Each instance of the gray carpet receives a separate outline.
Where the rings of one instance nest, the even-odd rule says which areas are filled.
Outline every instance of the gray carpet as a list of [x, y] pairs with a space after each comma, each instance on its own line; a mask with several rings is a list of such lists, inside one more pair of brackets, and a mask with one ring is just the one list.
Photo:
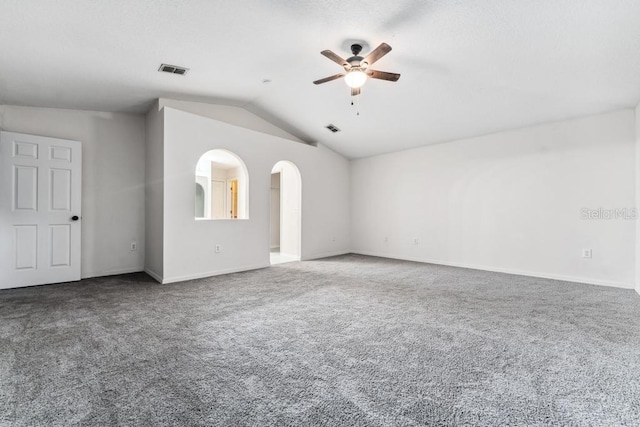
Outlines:
[[0, 291], [0, 425], [327, 425], [336, 426], [359, 425], [640, 425], [640, 297], [633, 291], [351, 255], [161, 286], [142, 273], [87, 280], [77, 283]]

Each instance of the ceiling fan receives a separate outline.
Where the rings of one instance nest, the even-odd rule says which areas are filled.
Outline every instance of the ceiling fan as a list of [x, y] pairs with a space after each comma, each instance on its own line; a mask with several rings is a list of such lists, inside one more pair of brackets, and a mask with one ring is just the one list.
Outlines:
[[373, 64], [393, 49], [387, 43], [382, 43], [365, 57], [359, 56], [363, 46], [359, 44], [352, 44], [351, 47], [352, 56], [345, 60], [330, 50], [325, 50], [320, 53], [344, 68], [344, 72], [312, 82], [317, 85], [344, 77], [346, 83], [351, 89], [351, 96], [359, 95], [362, 87], [368, 78], [380, 79], [395, 82], [400, 78], [400, 74], [374, 70], [369, 68]]

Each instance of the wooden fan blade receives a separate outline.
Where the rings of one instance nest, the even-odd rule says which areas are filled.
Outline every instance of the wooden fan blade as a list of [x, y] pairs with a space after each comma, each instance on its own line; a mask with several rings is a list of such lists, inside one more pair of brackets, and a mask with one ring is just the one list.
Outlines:
[[400, 74], [381, 71], [373, 70], [367, 70], [366, 73], [371, 78], [384, 80], [396, 82], [400, 77]]
[[330, 50], [325, 50], [321, 52], [322, 55], [335, 62], [346, 69], [351, 66], [350, 65], [347, 61], [336, 54]]
[[324, 83], [341, 78], [342, 77], [346, 74], [344, 73], [340, 73], [338, 74], [321, 79], [314, 81], [313, 83], [317, 85]]
[[360, 95], [361, 91], [361, 88], [351, 88], [351, 96], [355, 96]]
[[366, 62], [370, 66], [392, 50], [391, 46], [385, 43], [383, 43], [376, 48], [365, 57], [362, 62]]

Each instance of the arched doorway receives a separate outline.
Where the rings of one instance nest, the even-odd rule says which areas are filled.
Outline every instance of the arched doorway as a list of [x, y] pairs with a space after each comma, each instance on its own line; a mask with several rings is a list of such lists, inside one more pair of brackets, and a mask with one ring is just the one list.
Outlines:
[[270, 238], [270, 254], [271, 264], [276, 264], [301, 260], [301, 236], [302, 190], [301, 175], [296, 165], [289, 161], [279, 161], [273, 168], [271, 174], [271, 192], [270, 227], [271, 231]]

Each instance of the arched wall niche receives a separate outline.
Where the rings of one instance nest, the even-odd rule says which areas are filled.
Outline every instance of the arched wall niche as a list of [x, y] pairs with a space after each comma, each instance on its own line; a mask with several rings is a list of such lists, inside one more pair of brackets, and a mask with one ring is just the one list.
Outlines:
[[[199, 220], [226, 220], [249, 219], [249, 178], [247, 169], [241, 158], [236, 154], [230, 151], [222, 149], [212, 149], [201, 155], [196, 165], [195, 172], [195, 183], [203, 188], [204, 196], [199, 195], [196, 186], [195, 203], [195, 218]], [[203, 202], [204, 208], [199, 207]]]

